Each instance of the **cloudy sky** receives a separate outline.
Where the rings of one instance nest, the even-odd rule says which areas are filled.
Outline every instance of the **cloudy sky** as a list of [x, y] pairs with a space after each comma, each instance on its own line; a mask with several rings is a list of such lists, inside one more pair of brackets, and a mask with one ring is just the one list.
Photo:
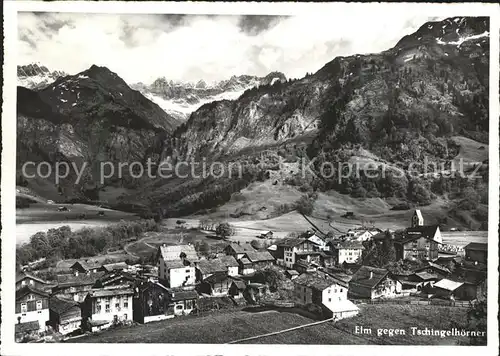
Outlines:
[[403, 36], [413, 32], [427, 21], [436, 19], [425, 14], [405, 13], [393, 14], [385, 10], [378, 13], [348, 13], [308, 14], [290, 17], [264, 16], [133, 15], [88, 14], [78, 13], [18, 13], [18, 64], [40, 63], [52, 70], [62, 70], [70, 74], [82, 71], [94, 64], [107, 67], [130, 83], [140, 82], [149, 83], [161, 76], [174, 80], [189, 81], [205, 80], [209, 82], [226, 79], [234, 75], [248, 74], [263, 76], [272, 71], [280, 71], [290, 78], [302, 77], [307, 72], [314, 72], [337, 56], [375, 52], [390, 48]]

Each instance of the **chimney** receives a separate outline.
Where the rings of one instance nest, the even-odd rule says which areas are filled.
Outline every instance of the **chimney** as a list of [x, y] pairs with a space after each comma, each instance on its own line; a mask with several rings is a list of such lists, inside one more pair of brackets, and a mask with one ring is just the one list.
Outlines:
[[373, 277], [373, 271], [370, 271], [370, 275], [369, 279], [372, 279]]

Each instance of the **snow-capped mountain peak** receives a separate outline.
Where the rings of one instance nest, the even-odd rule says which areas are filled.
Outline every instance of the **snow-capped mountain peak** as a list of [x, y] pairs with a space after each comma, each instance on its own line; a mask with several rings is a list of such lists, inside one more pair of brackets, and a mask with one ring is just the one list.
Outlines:
[[286, 78], [283, 73], [277, 72], [273, 72], [264, 77], [245, 75], [238, 76], [234, 75], [230, 78], [219, 82], [207, 83], [202, 79], [195, 83], [174, 81], [163, 77], [158, 78], [149, 86], [142, 83], [133, 84], [131, 87], [139, 91], [145, 96], [158, 105], [169, 114], [180, 120], [187, 120], [190, 114], [195, 111], [203, 105], [210, 102], [224, 100], [236, 100], [248, 89], [262, 85], [273, 85], [277, 82], [285, 82]]
[[21, 65], [17, 67], [17, 85], [29, 88], [29, 89], [38, 90], [45, 88], [59, 78], [68, 75], [62, 71], [51, 71], [46, 67], [38, 63], [33, 63], [26, 65]]

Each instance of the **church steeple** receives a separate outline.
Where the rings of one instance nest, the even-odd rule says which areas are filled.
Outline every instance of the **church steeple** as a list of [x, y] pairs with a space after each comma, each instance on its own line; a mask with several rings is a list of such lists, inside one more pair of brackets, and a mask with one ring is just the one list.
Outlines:
[[424, 220], [421, 211], [417, 209], [414, 213], [411, 220], [411, 227], [424, 226]]

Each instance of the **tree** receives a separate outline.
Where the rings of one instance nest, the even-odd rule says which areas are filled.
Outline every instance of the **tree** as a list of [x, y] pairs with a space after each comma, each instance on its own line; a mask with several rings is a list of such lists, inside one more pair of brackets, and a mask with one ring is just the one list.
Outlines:
[[314, 201], [311, 196], [310, 198], [308, 195], [303, 195], [296, 203], [296, 207], [298, 212], [304, 215], [309, 215], [309, 216], [313, 213], [314, 207]]
[[234, 234], [234, 230], [230, 224], [226, 222], [223, 222], [218, 225], [216, 229], [216, 234], [224, 239]]
[[[472, 304], [467, 313], [467, 330], [482, 331], [486, 335], [487, 327], [487, 303], [485, 299], [481, 301], [477, 301]], [[471, 336], [470, 341], [471, 345], [486, 345], [487, 340], [486, 336]]]

